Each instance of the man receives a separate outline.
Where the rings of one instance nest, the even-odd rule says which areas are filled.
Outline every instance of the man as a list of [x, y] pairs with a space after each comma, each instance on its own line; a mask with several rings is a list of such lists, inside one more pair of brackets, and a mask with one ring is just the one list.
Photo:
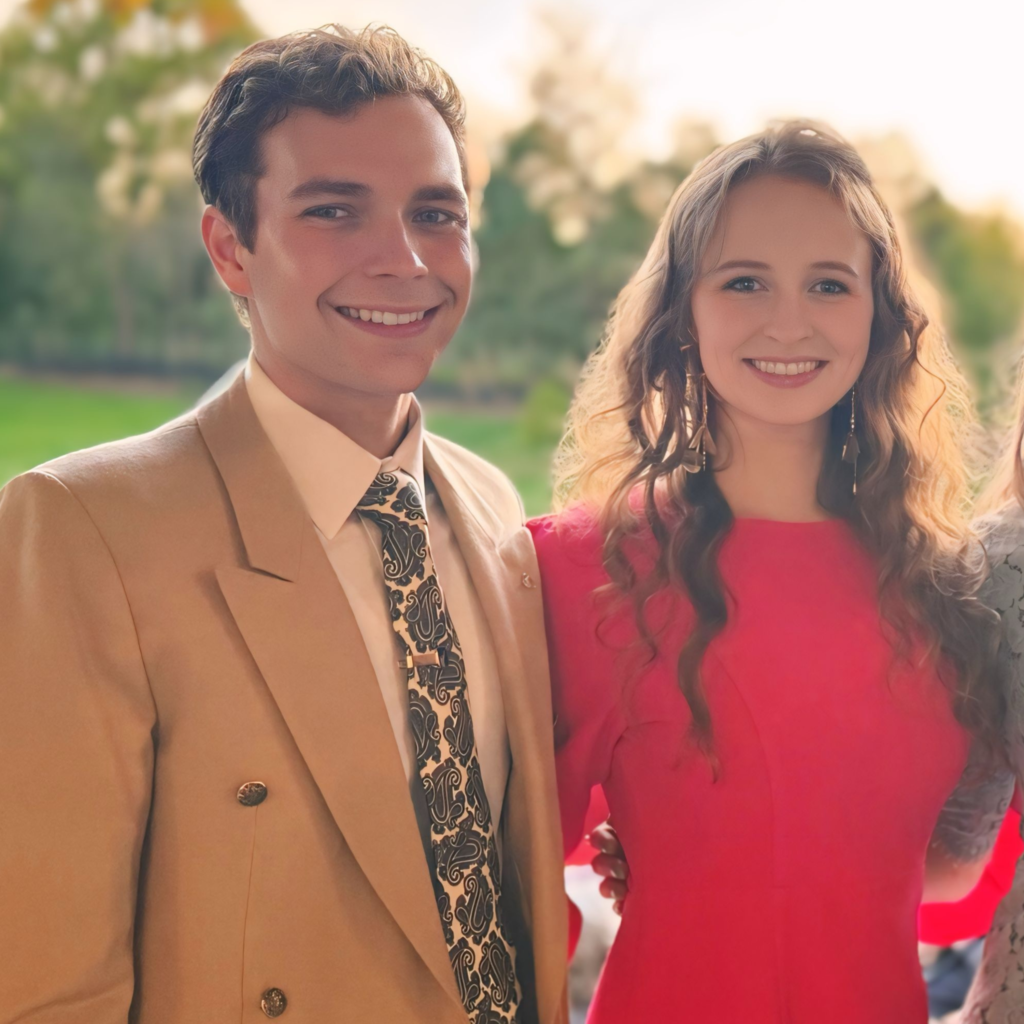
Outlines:
[[232, 63], [200, 116], [193, 165], [206, 202], [201, 231], [212, 261], [250, 329], [253, 350], [245, 372], [223, 395], [154, 433], [61, 458], [10, 482], [0, 497], [0, 1022], [179, 1024], [263, 1020], [504, 1024], [564, 1022], [567, 943], [548, 678], [537, 568], [516, 492], [498, 470], [426, 431], [413, 394], [460, 323], [470, 293], [471, 261], [461, 97], [446, 74], [387, 29], [354, 34], [338, 27], [256, 43]]

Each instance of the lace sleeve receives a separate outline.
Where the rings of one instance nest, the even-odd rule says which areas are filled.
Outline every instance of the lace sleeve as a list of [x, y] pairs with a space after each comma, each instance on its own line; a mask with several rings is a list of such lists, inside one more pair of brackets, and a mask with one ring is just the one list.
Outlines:
[[980, 772], [974, 763], [969, 763], [957, 787], [951, 795], [941, 813], [932, 837], [932, 844], [941, 846], [953, 860], [963, 863], [973, 863], [986, 857], [992, 850], [1006, 815], [1013, 793], [1015, 782], [1014, 772], [1006, 771], [995, 774]]
[[[1024, 512], [1015, 508], [981, 524], [992, 569], [981, 595], [1001, 616], [1005, 629], [1003, 652], [1010, 670], [1006, 735], [1011, 762], [1019, 776], [1024, 765]], [[967, 999], [963, 1014], [964, 1024], [1017, 1024], [1024, 1019], [1024, 865], [1024, 860], [1018, 864], [1013, 886], [997, 908], [991, 931], [986, 938], [981, 965]], [[970, 801], [957, 787], [950, 812], [952, 843], [959, 826], [955, 822], [958, 814], [964, 814], [968, 822], [971, 816]]]

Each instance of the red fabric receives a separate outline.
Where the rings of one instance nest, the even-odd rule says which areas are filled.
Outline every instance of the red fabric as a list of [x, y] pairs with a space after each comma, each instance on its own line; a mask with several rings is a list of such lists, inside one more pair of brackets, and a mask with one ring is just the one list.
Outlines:
[[721, 548], [718, 565], [731, 598], [728, 627], [712, 642], [701, 669], [722, 771], [714, 782], [707, 760], [685, 739], [691, 718], [676, 680], [676, 659], [693, 613], [680, 597], [664, 593], [648, 602], [650, 623], [660, 636], [658, 656], [650, 663], [627, 607], [605, 605], [593, 593], [605, 580], [598, 533], [586, 515], [573, 512], [532, 522], [544, 588], [555, 706], [558, 782], [567, 854], [582, 838], [592, 787], [601, 784], [631, 869], [630, 896], [591, 1008], [590, 1024], [685, 1020], [769, 1024], [925, 1024], [928, 1009], [917, 957], [917, 921], [925, 849], [941, 808], [963, 770], [970, 741], [951, 714], [947, 689], [914, 658], [895, 665], [878, 618], [875, 568], [844, 523], [792, 524], [739, 519]]
[[[593, 787], [590, 794], [588, 809], [584, 819], [583, 836], [589, 835], [592, 830], [607, 820], [609, 814], [607, 802], [600, 787]], [[584, 837], [574, 850], [566, 858], [566, 865], [583, 865], [590, 864], [597, 852]]]
[[919, 909], [919, 936], [922, 941], [941, 946], [947, 946], [964, 939], [984, 936], [990, 928], [996, 908], [1011, 887], [1017, 862], [1024, 850], [1024, 842], [1020, 835], [1020, 811], [1011, 807], [1007, 814], [996, 843], [991, 860], [977, 886], [962, 900], [952, 903], [925, 904]]
[[[587, 836], [596, 827], [605, 821], [609, 815], [607, 803], [600, 787], [592, 787], [589, 806], [585, 816], [582, 836]], [[582, 928], [582, 914], [576, 905], [569, 899], [569, 958], [573, 956]], [[582, 838], [576, 848], [566, 858], [565, 865], [589, 865], [597, 852], [586, 839]]]

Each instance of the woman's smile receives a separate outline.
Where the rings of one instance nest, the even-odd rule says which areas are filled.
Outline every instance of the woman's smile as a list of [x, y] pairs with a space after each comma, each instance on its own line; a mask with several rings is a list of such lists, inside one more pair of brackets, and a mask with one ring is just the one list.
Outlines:
[[785, 388], [795, 388], [803, 386], [818, 378], [828, 364], [827, 360], [814, 359], [806, 358], [770, 359], [743, 358], [743, 361], [757, 378], [772, 387]]

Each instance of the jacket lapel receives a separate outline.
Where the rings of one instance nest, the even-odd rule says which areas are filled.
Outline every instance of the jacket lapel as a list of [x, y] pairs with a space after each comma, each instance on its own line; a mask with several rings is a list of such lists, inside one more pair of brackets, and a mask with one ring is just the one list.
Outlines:
[[445, 945], [408, 786], [379, 685], [352, 611], [290, 477], [260, 426], [241, 377], [224, 394], [198, 411], [199, 426], [228, 492], [239, 527], [248, 566], [226, 565], [216, 571], [218, 583], [237, 625], [354, 857], [384, 904], [448, 994], [461, 1005]]
[[539, 1020], [543, 1024], [559, 1021], [566, 987], [568, 939], [562, 845], [555, 779], [551, 696], [539, 572], [530, 532], [524, 527], [511, 533], [482, 502], [474, 499], [474, 491], [445, 450], [426, 435], [424, 457], [426, 471], [444, 507], [489, 625], [497, 656], [511, 756], [511, 766], [502, 824], [506, 877], [510, 868], [517, 873], [527, 925], [532, 939]]

